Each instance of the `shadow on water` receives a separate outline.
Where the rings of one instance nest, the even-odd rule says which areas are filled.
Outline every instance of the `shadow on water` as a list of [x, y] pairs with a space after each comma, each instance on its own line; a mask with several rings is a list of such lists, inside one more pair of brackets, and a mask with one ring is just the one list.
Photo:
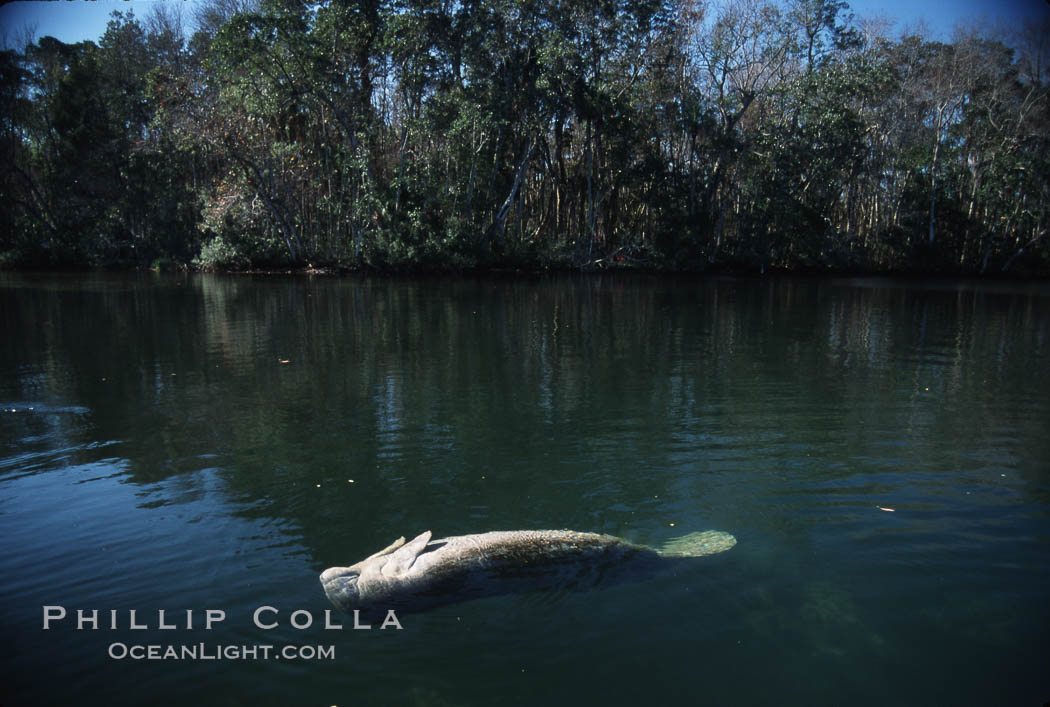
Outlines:
[[[340, 661], [303, 667], [237, 663], [230, 670], [229, 705], [259, 694], [298, 695], [306, 669], [318, 704], [349, 680], [360, 699], [399, 704], [484, 704], [495, 689], [519, 704], [598, 697], [610, 704], [702, 694], [722, 704], [820, 704], [931, 703], [950, 697], [1050, 699], [1035, 655], [1047, 653], [1047, 521], [1050, 516], [1050, 292], [1044, 286], [916, 285], [874, 280], [653, 280], [643, 277], [425, 280], [163, 276], [4, 276], [0, 287], [0, 529], [4, 534], [3, 620], [23, 639], [22, 677], [54, 666], [38, 627], [41, 602], [156, 609], [222, 606], [242, 616], [262, 604], [324, 612], [317, 571], [363, 558], [397, 538], [431, 528], [437, 536], [501, 529], [550, 527], [605, 532], [652, 545], [691, 531], [715, 527], [736, 534], [739, 546], [683, 575], [595, 592], [490, 599], [422, 616], [402, 633], [339, 632]], [[91, 690], [123, 669], [155, 679], [180, 704], [199, 700], [210, 685], [201, 666], [132, 667], [97, 658], [106, 641], [66, 632], [80, 651], [66, 657], [70, 683]], [[257, 640], [260, 634], [230, 620], [223, 640]], [[597, 676], [585, 697], [566, 661]], [[641, 655], [652, 657], [644, 676], [624, 670]], [[398, 664], [414, 677], [399, 682], [381, 678]], [[304, 638], [283, 623], [278, 638]]]

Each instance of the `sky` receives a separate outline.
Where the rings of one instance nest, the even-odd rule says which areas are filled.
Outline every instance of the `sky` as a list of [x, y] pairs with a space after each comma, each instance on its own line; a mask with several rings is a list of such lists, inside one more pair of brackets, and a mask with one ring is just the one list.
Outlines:
[[49, 35], [69, 44], [85, 40], [97, 41], [105, 31], [110, 15], [114, 11], [132, 11], [138, 19], [145, 20], [154, 5], [160, 3], [183, 7], [184, 22], [191, 25], [195, 7], [201, 0], [38, 0], [30, 1], [21, 0], [0, 6], [0, 38], [6, 47], [21, 41], [24, 26], [35, 26], [37, 38]]
[[[159, 2], [183, 6], [187, 24], [191, 24], [195, 6], [204, 0], [56, 0], [52, 1], [17, 1], [0, 6], [0, 39], [5, 46], [14, 46], [21, 41], [24, 26], [35, 26], [37, 38], [49, 35], [68, 43], [86, 40], [97, 41], [105, 30], [110, 13], [115, 10], [132, 11], [141, 19], [146, 19], [153, 5]], [[921, 21], [925, 22], [934, 39], [950, 40], [953, 28], [958, 24], [985, 21], [1011, 28], [1027, 19], [1050, 19], [1050, 0], [846, 0], [857, 17], [883, 15], [896, 23], [891, 36], [906, 28], [914, 28]]]

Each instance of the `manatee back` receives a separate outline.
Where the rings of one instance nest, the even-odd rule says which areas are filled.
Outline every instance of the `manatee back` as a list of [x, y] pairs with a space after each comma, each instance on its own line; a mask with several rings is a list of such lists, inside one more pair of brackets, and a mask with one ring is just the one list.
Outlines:
[[435, 551], [421, 555], [421, 566], [426, 572], [439, 567], [468, 566], [475, 571], [483, 569], [516, 573], [570, 567], [616, 565], [633, 559], [640, 555], [654, 555], [653, 549], [632, 544], [613, 536], [564, 530], [530, 530], [526, 531], [495, 531], [483, 534], [459, 536], [432, 541], [427, 548]]
[[659, 555], [652, 549], [632, 544], [614, 536], [563, 530], [495, 531], [483, 534], [452, 537], [431, 541], [428, 552], [421, 555], [417, 567], [438, 594], [448, 591], [484, 595], [555, 589], [580, 590], [617, 583], [626, 577], [641, 578], [650, 564], [657, 569], [662, 566]]

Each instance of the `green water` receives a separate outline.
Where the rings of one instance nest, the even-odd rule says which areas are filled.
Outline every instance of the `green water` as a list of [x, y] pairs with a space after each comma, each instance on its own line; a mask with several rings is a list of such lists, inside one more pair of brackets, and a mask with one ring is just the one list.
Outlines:
[[[0, 705], [640, 705], [1037, 705], [1050, 700], [1050, 289], [1047, 285], [923, 284], [873, 280], [674, 280], [599, 278], [421, 280], [1, 274], [0, 287]], [[326, 567], [354, 563], [402, 536], [430, 529], [438, 536], [520, 528], [562, 528], [609, 533], [654, 546], [686, 533], [716, 528], [736, 535], [736, 547], [664, 576], [587, 592], [565, 591], [495, 597], [401, 617], [401, 628], [324, 628], [325, 599], [316, 576]], [[220, 646], [321, 646], [334, 659], [142, 660], [109, 657], [113, 646], [203, 644], [213, 653]], [[76, 627], [75, 610], [99, 609], [98, 629]], [[64, 606], [69, 616], [43, 630], [44, 606]], [[291, 626], [292, 611], [314, 617], [309, 629]], [[207, 609], [225, 611], [225, 620], [203, 629]], [[266, 605], [265, 625], [256, 626], [252, 612]], [[129, 609], [147, 629], [128, 629]], [[175, 629], [157, 627], [161, 608]]]

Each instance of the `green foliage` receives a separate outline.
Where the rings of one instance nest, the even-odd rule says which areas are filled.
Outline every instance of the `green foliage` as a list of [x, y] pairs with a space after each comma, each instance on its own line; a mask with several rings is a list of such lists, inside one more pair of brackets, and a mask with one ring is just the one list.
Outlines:
[[334, 0], [313, 4], [290, 0], [211, 0], [189, 44], [164, 12], [142, 24], [130, 13], [115, 13], [100, 42], [65, 45], [47, 36], [23, 52], [0, 53], [0, 196], [9, 206], [0, 217], [0, 256], [5, 264], [188, 264], [207, 269], [329, 264], [382, 268], [571, 267], [858, 269], [1045, 272], [1050, 255], [1046, 204], [1050, 202], [1050, 96], [1034, 54], [974, 35], [947, 45], [909, 36], [896, 41], [861, 33], [841, 0], [732, 0], [702, 8], [684, 0], [553, 2], [549, 0]]
[[205, 270], [240, 269], [250, 267], [250, 262], [240, 249], [226, 240], [223, 236], [215, 236], [202, 245], [200, 253], [192, 262], [195, 267]]

